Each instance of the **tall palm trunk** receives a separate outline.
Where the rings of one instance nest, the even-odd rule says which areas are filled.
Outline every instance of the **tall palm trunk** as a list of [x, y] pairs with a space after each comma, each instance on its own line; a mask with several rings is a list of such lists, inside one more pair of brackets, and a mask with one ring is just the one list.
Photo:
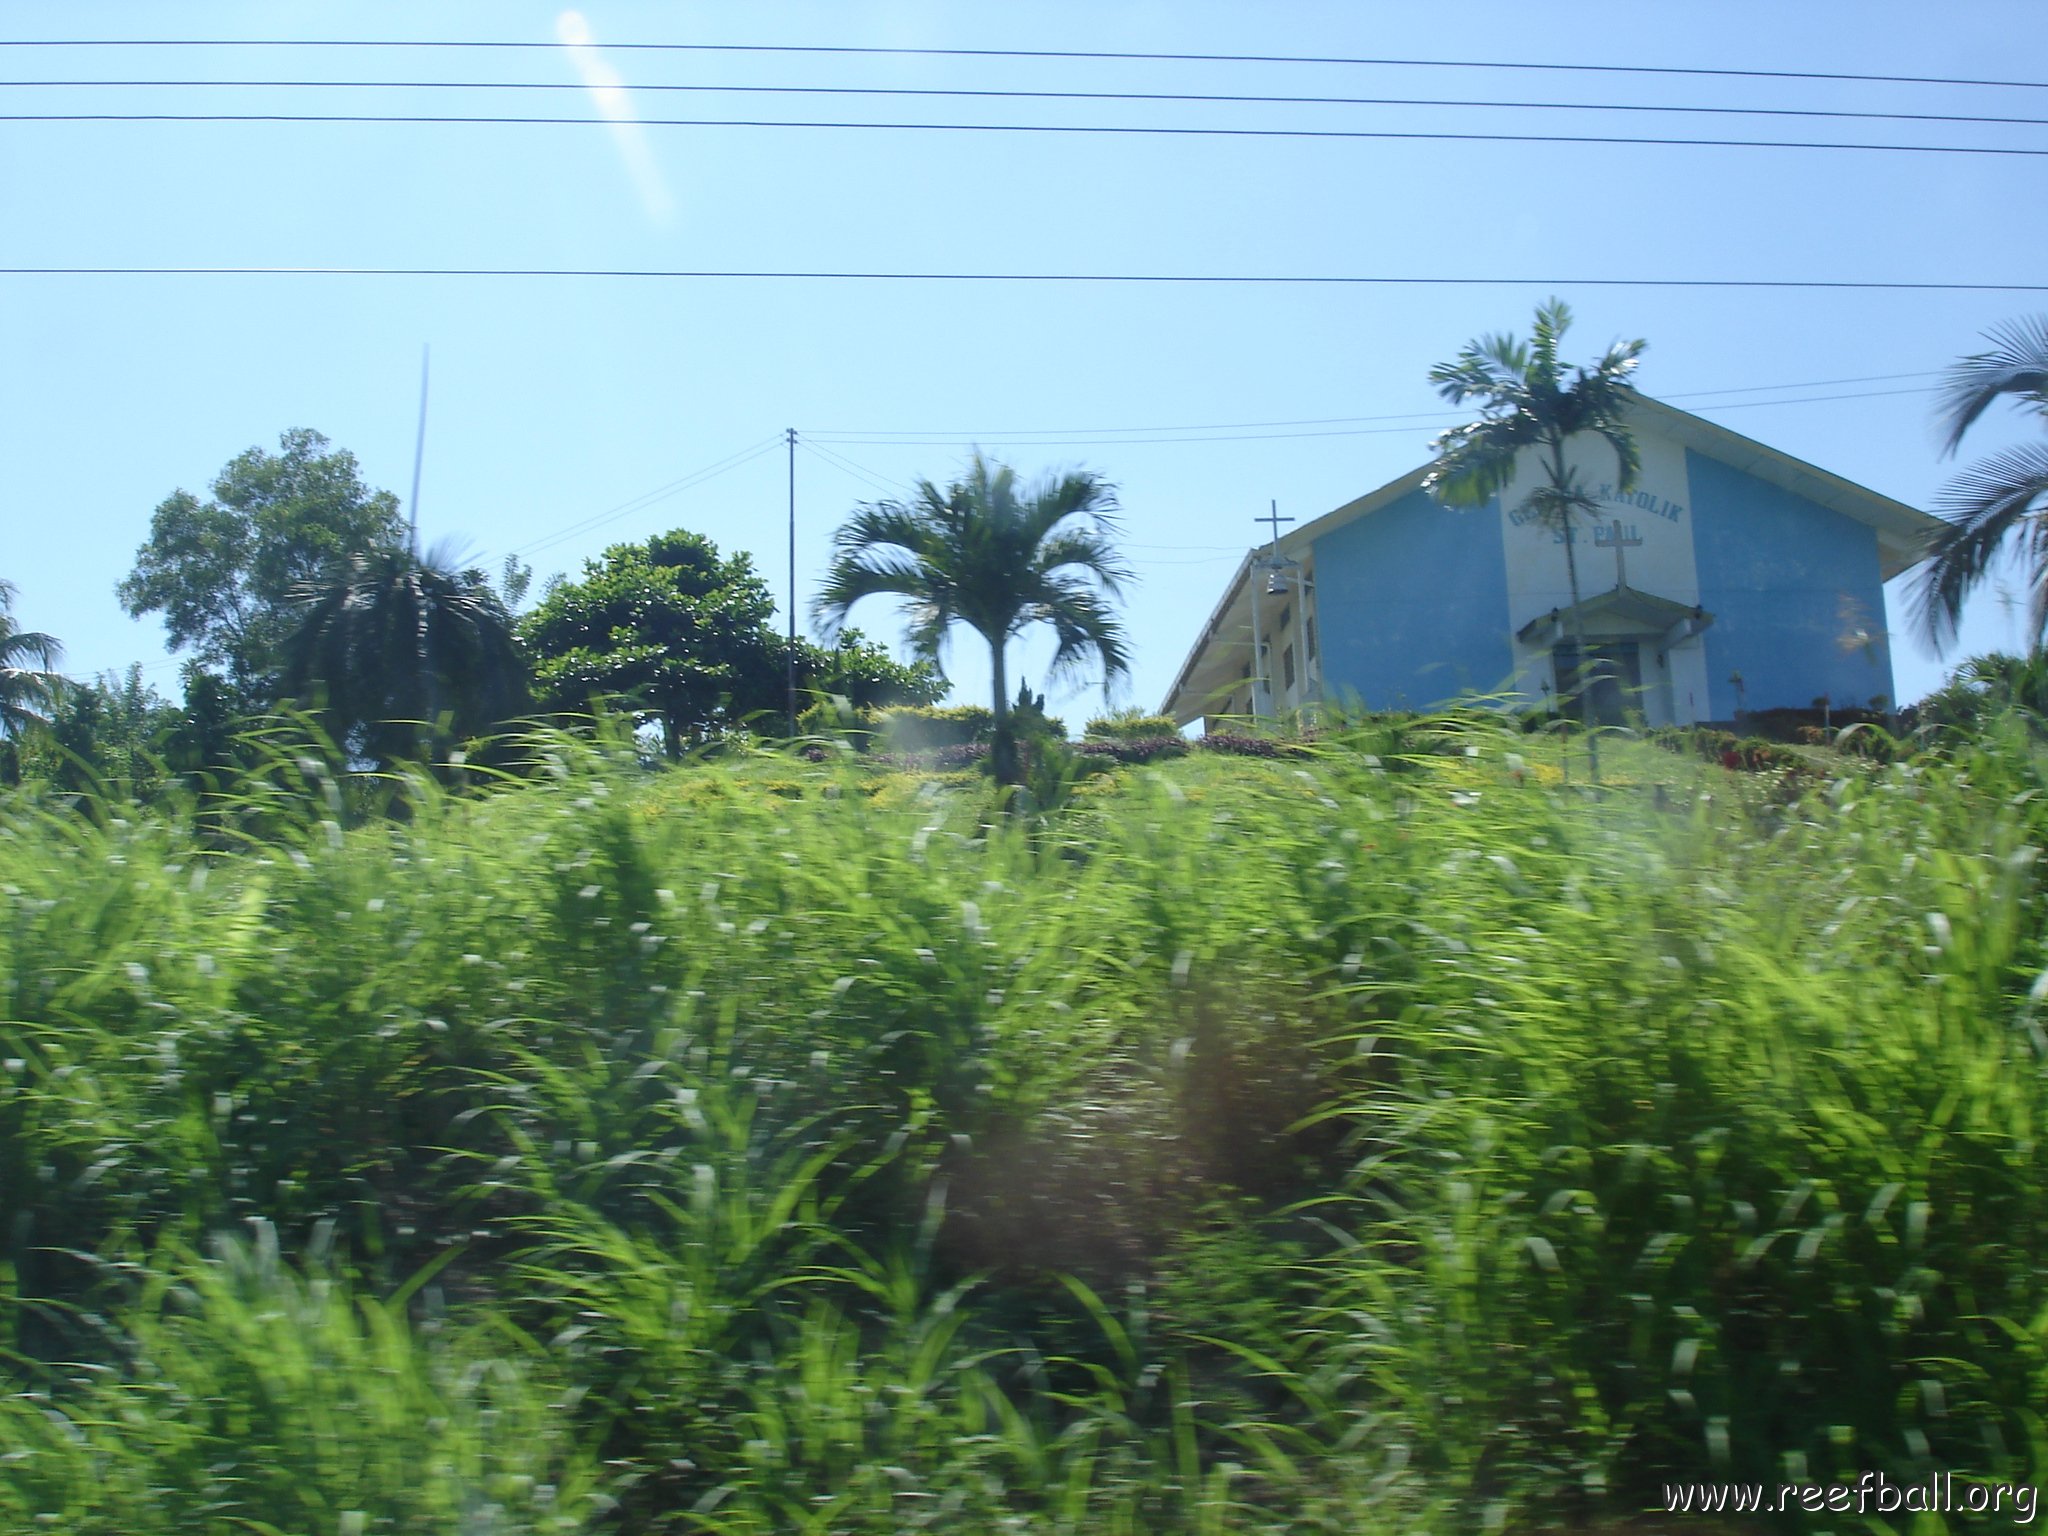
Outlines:
[[992, 655], [993, 699], [993, 717], [991, 755], [997, 784], [1008, 786], [1021, 782], [1016, 744], [1010, 724], [1007, 686], [1005, 637], [993, 637], [989, 640]]
[[1590, 779], [1596, 786], [1600, 781], [1597, 723], [1588, 719], [1585, 704], [1589, 660], [1576, 566], [1574, 529], [1571, 504], [1563, 499], [1567, 484], [1562, 455], [1562, 439], [1552, 439], [1551, 475], [1553, 488], [1560, 494], [1559, 521], [1565, 547], [1575, 652], [1577, 659], [1574, 701], [1581, 722], [1586, 725]]

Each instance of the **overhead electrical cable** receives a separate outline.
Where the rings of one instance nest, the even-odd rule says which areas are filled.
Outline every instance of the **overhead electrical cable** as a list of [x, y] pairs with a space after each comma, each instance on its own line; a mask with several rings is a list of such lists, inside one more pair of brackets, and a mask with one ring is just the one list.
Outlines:
[[338, 265], [17, 265], [0, 267], [0, 276], [172, 276], [399, 277], [903, 282], [1202, 285], [1684, 288], [1688, 289], [2025, 293], [2048, 292], [2048, 283], [1724, 278], [1478, 277], [1326, 274], [1060, 273], [642, 268], [344, 266]]
[[[1821, 71], [1773, 70], [1639, 64], [1426, 59], [1363, 56], [885, 46], [647, 42], [606, 42], [599, 46], [607, 52], [979, 58], [1090, 61], [1259, 64], [1640, 75], [2036, 89], [2048, 89], [2048, 81]], [[268, 48], [558, 52], [563, 44], [550, 40], [186, 38], [0, 39], [0, 48]]]
[[[619, 87], [629, 94], [674, 93], [784, 95], [1162, 103], [1389, 107], [1674, 114], [2048, 127], [2048, 118], [2012, 116], [1681, 104], [1483, 100], [1444, 98], [1338, 96], [1225, 93], [819, 86], [637, 82]], [[420, 90], [586, 93], [590, 87], [575, 81], [187, 79], [90, 80], [32, 79], [0, 81], [0, 90], [30, 88]]]
[[779, 433], [762, 442], [604, 511], [565, 525], [503, 553], [525, 555], [556, 546], [613, 521], [705, 483], [762, 456], [783, 443], [783, 436]]
[[1844, 385], [1939, 377], [1946, 373], [1946, 368], [1893, 374], [1850, 377], [1816, 381], [1805, 381], [1773, 385], [1733, 387], [1710, 390], [1686, 391], [1658, 397], [1673, 400], [1702, 398], [1715, 395], [1743, 394], [1774, 390], [1835, 387]]
[[1789, 399], [1733, 401], [1697, 405], [1695, 411], [1718, 411], [1777, 405], [1813, 403], [1907, 395], [1937, 393], [1936, 387], [1927, 387], [1813, 396], [1794, 397]]
[[[1077, 437], [1152, 432], [1190, 432], [1326, 426], [1442, 419], [1443, 411], [1430, 411], [1330, 418], [1290, 419], [1224, 423], [1164, 424], [1109, 428], [1014, 429], [947, 432], [935, 429], [819, 429], [809, 440], [859, 439], [865, 442], [884, 442], [899, 435], [923, 438], [952, 437], [963, 439], [1034, 436]], [[1710, 396], [1823, 387], [1937, 377], [1945, 370], [1925, 370], [1915, 372], [1660, 394], [1655, 398], [1666, 401], [1700, 399]]]
[[[1081, 447], [1100, 448], [1140, 445], [1301, 439], [1434, 432], [1458, 420], [1450, 410], [1430, 414], [1409, 426], [1354, 427], [1299, 431], [1260, 431], [1225, 433], [1186, 429], [1173, 436], [1106, 436], [1072, 437], [1040, 436], [1022, 432], [950, 435], [940, 434], [918, 439], [849, 436], [829, 438], [833, 446], [952, 447], [970, 443], [993, 447]], [[1699, 404], [1692, 408], [1699, 412], [1935, 393], [1936, 387], [1931, 387]]]
[[910, 490], [909, 486], [867, 469], [811, 440], [806, 434], [798, 433], [797, 444], [823, 462], [858, 479], [890, 496]]
[[[1074, 136], [1204, 137], [1344, 141], [1566, 144], [1632, 147], [1679, 147], [1841, 151], [2006, 157], [2048, 157], [2048, 147], [1907, 144], [1840, 141], [1695, 138], [1658, 136], [1160, 125], [884, 122], [777, 119], [635, 117], [638, 127], [963, 133]], [[0, 113], [0, 122], [29, 123], [399, 125], [617, 127], [612, 119], [600, 116], [293, 113]]]

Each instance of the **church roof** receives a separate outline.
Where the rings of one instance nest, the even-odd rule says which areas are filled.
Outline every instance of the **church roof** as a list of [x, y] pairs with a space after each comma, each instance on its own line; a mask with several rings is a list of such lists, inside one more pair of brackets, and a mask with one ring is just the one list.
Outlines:
[[[1876, 531], [1882, 580], [1889, 580], [1924, 559], [1929, 537], [1943, 526], [1937, 518], [1681, 409], [1637, 393], [1628, 409], [1629, 426], [1641, 435], [1661, 437], [1868, 526]], [[1393, 504], [1420, 489], [1430, 467], [1428, 463], [1282, 535], [1272, 543], [1246, 552], [1169, 689], [1163, 711], [1184, 716], [1180, 703], [1214, 697], [1232, 677], [1227, 653], [1248, 646], [1250, 626], [1249, 575], [1269, 561], [1302, 561], [1319, 540], [1343, 526]]]
[[[1942, 526], [1940, 519], [1680, 409], [1638, 393], [1629, 407], [1629, 427], [1646, 435], [1657, 435], [1871, 527], [1878, 533], [1882, 576], [1887, 581], [1924, 559], [1928, 537]], [[1296, 555], [1336, 528], [1376, 511], [1419, 488], [1430, 466], [1426, 465], [1289, 532], [1278, 540], [1277, 554]]]

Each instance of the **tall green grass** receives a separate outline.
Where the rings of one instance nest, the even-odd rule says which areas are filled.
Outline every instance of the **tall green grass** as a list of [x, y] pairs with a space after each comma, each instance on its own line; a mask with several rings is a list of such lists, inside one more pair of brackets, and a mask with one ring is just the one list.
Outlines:
[[153, 817], [13, 801], [0, 814], [0, 1313], [13, 1393], [0, 1407], [0, 1518], [78, 1530], [1378, 1531], [1551, 1526], [1655, 1507], [1665, 1480], [2048, 1473], [2048, 1193], [2037, 1139], [2044, 1092], [2043, 760], [2023, 728], [1993, 727], [1947, 757], [1772, 781], [1621, 746], [1604, 791], [1539, 783], [1529, 741], [1474, 718], [1328, 740], [1289, 760], [1190, 758], [1088, 782], [1063, 808], [1009, 815], [972, 787], [877, 788], [867, 767], [763, 757], [650, 776], [607, 748], [543, 739], [527, 781], [476, 796], [411, 787], [402, 817], [361, 818], [314, 758], [283, 764], [249, 814]]

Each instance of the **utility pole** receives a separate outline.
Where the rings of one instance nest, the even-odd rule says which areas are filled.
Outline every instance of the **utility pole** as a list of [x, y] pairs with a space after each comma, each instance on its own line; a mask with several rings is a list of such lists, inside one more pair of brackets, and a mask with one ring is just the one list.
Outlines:
[[410, 508], [409, 537], [411, 555], [416, 561], [418, 557], [418, 507], [427, 413], [430, 350], [428, 344], [423, 344], [422, 357], [422, 379]]
[[1276, 715], [1268, 670], [1269, 661], [1260, 622], [1259, 594], [1267, 572], [1278, 569], [1275, 559], [1281, 524], [1296, 521], [1291, 517], [1281, 517], [1277, 512], [1277, 498], [1269, 502], [1269, 514], [1254, 518], [1255, 523], [1269, 524], [1270, 532], [1265, 559], [1253, 559], [1249, 572], [1253, 630], [1252, 643], [1253, 676], [1252, 715], [1259, 716], [1259, 695], [1265, 695], [1269, 713]]
[[787, 693], [788, 735], [793, 740], [797, 734], [796, 633], [796, 523], [794, 469], [794, 457], [797, 440], [796, 428], [786, 428], [788, 456], [788, 532]]

